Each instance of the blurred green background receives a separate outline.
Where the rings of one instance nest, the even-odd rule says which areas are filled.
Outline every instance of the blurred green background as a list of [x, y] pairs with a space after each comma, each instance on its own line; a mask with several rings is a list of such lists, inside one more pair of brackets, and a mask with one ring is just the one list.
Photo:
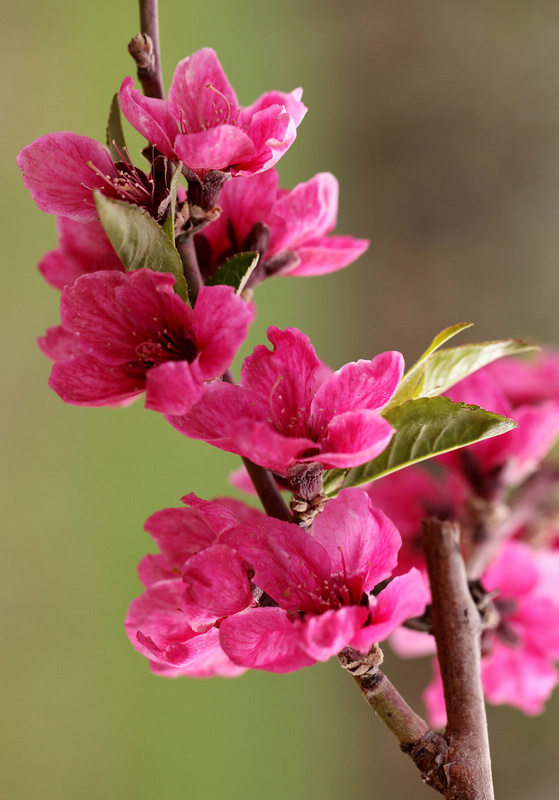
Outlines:
[[[103, 139], [110, 98], [133, 67], [125, 46], [138, 27], [136, 2], [7, 2], [3, 0], [1, 61], [3, 281], [3, 440], [2, 675], [2, 796], [10, 800], [138, 800], [176, 797], [200, 800], [256, 796], [272, 800], [434, 797], [334, 661], [284, 677], [253, 673], [236, 680], [170, 680], [154, 677], [126, 639], [122, 625], [128, 604], [141, 591], [134, 567], [152, 544], [142, 526], [148, 515], [193, 491], [206, 498], [227, 492], [226, 478], [238, 460], [183, 438], [139, 402], [127, 411], [66, 407], [47, 387], [49, 365], [34, 340], [57, 321], [58, 294], [35, 272], [35, 263], [56, 242], [54, 220], [36, 210], [15, 166], [16, 151], [41, 134], [64, 129]], [[161, 1], [161, 37], [167, 86], [177, 61], [202, 46], [214, 46], [244, 106], [265, 90], [304, 87], [309, 112], [293, 148], [280, 163], [281, 182], [288, 188], [322, 170], [334, 171], [341, 183], [340, 231], [372, 239], [370, 252], [347, 271], [320, 279], [276, 279], [257, 290], [259, 315], [244, 353], [264, 339], [267, 325], [296, 325], [309, 334], [320, 356], [334, 367], [388, 349], [401, 349], [410, 363], [441, 328], [459, 321], [473, 321], [475, 339], [520, 336], [559, 343], [559, 7], [553, 1], [487, 0], [394, 2], [390, 0], [286, 0], [277, 4], [243, 0], [198, 4]], [[528, 720], [509, 708], [489, 709], [497, 795], [512, 800], [557, 797], [559, 698], [554, 697], [543, 717]], [[427, 663], [389, 661], [387, 671], [415, 706], [430, 673]]]

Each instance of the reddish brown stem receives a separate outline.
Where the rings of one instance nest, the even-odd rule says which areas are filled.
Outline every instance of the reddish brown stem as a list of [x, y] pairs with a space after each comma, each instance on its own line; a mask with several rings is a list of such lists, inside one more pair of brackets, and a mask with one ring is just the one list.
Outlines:
[[455, 523], [429, 519], [424, 522], [424, 547], [431, 589], [433, 626], [442, 678], [448, 721], [444, 737], [449, 749], [444, 774], [445, 784], [438, 788], [448, 800], [494, 800], [492, 780], [487, 725], [480, 672], [480, 640], [482, 629], [480, 617], [469, 591], [465, 567], [460, 548], [460, 527]]
[[140, 23], [141, 33], [134, 37], [129, 44], [129, 51], [136, 63], [138, 78], [141, 83], [145, 96], [160, 99], [165, 99], [161, 65], [159, 38], [158, 13], [158, 0], [140, 0], [139, 4], [140, 12]]

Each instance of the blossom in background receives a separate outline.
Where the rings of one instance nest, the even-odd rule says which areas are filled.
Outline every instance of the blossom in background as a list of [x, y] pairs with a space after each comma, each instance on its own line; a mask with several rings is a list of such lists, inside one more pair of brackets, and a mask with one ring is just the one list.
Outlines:
[[[446, 393], [454, 401], [478, 405], [487, 410], [510, 417], [518, 423], [518, 428], [501, 435], [477, 443], [443, 457], [444, 461], [463, 472], [478, 495], [489, 498], [501, 487], [515, 487], [531, 474], [547, 454], [559, 436], [559, 386], [557, 356], [544, 356], [536, 361], [525, 361], [514, 357], [494, 362], [458, 383]], [[546, 380], [547, 373], [555, 378]]]
[[221, 534], [253, 516], [259, 516], [260, 512], [235, 500], [203, 501], [192, 494], [183, 498], [186, 507], [165, 509], [151, 516], [145, 526], [158, 545], [160, 553], [147, 555], [139, 565], [138, 574], [147, 591], [131, 603], [126, 620], [126, 630], [134, 647], [148, 658], [153, 671], [168, 676], [188, 675], [192, 677], [208, 677], [213, 675], [234, 676], [242, 673], [244, 669], [232, 663], [220, 647], [218, 628], [212, 628], [202, 632], [194, 631], [188, 623], [183, 610], [185, 586], [182, 575], [186, 563], [198, 553], [212, 546]]
[[251, 175], [272, 167], [295, 140], [296, 130], [307, 110], [301, 101], [302, 89], [297, 89], [290, 93], [267, 92], [250, 106], [242, 109], [213, 49], [203, 48], [180, 62], [175, 70], [167, 101], [146, 97], [133, 87], [133, 78], [124, 79], [119, 95], [120, 106], [126, 118], [140, 133], [166, 157], [175, 161], [179, 160], [202, 179], [209, 170], [229, 171], [234, 175]]
[[194, 311], [173, 292], [174, 276], [142, 269], [133, 272], [102, 271], [83, 276], [64, 289], [61, 300], [61, 328], [51, 330], [41, 343], [44, 350], [55, 360], [49, 383], [65, 402], [79, 405], [98, 406], [125, 403], [145, 390], [147, 408], [167, 413], [186, 413], [202, 395], [205, 382], [219, 377], [226, 371], [247, 334], [252, 312], [230, 286], [202, 287]]
[[393, 580], [375, 596], [370, 593], [392, 574], [400, 542], [399, 533], [385, 515], [372, 507], [366, 493], [350, 488], [328, 503], [308, 533], [293, 524], [266, 517], [240, 503], [228, 509], [187, 496], [190, 509], [168, 509], [151, 517], [146, 526], [158, 543], [161, 553], [145, 558], [138, 571], [147, 591], [132, 604], [127, 620], [127, 631], [134, 644], [165, 674], [203, 674], [208, 661], [212, 669], [224, 670], [223, 653], [240, 668], [252, 667], [277, 672], [292, 671], [333, 656], [348, 644], [366, 653], [374, 642], [384, 639], [404, 620], [424, 611], [427, 594], [417, 570]]
[[375, 506], [383, 510], [396, 525], [402, 537], [402, 545], [399, 555], [396, 575], [408, 570], [413, 566], [426, 572], [423, 542], [422, 519], [435, 516], [439, 520], [463, 520], [466, 515], [465, 511], [468, 494], [467, 485], [460, 476], [441, 467], [436, 474], [422, 465], [408, 467], [383, 477], [364, 487]]
[[361, 360], [347, 364], [318, 384], [316, 375], [325, 373], [308, 338], [297, 329], [289, 328], [283, 331], [271, 326], [267, 333], [274, 350], [259, 345], [244, 362], [239, 386], [218, 382], [208, 385], [203, 400], [186, 415], [167, 417], [172, 425], [184, 435], [206, 441], [224, 450], [242, 455], [280, 475], [287, 476], [294, 464], [318, 462], [325, 468], [355, 466], [374, 458], [386, 447], [394, 430], [379, 413], [391, 398], [402, 376], [403, 360], [401, 354], [393, 351], [380, 354], [370, 361]]
[[196, 236], [195, 241], [201, 270], [205, 278], [210, 277], [225, 259], [236, 253], [256, 251], [260, 254], [259, 263], [249, 282], [250, 287], [273, 275], [307, 276], [325, 274], [342, 268], [353, 262], [367, 249], [369, 242], [349, 236], [329, 236], [336, 225], [338, 208], [338, 181], [329, 173], [321, 173], [290, 191], [279, 188], [277, 170], [271, 169], [254, 176], [230, 181], [224, 185], [219, 200], [221, 215]]
[[[484, 694], [488, 702], [497, 705], [506, 704], [532, 715], [541, 713], [547, 700], [559, 680], [559, 673], [554, 663], [559, 659], [559, 553], [546, 550], [536, 551], [521, 542], [509, 542], [483, 576], [482, 583], [487, 592], [497, 592], [494, 602], [499, 618], [494, 628], [485, 630], [482, 636], [481, 676]], [[423, 695], [432, 723], [439, 728], [445, 725], [446, 717], [439, 666], [435, 662], [434, 679]], [[396, 641], [399, 655], [406, 655], [406, 640], [402, 637]], [[409, 632], [408, 642], [413, 638], [426, 638], [425, 634]], [[410, 643], [415, 650], [408, 655], [419, 654], [415, 643]]]
[[98, 220], [87, 223], [81, 223], [66, 217], [57, 217], [57, 228], [59, 243], [57, 248], [45, 254], [39, 264], [39, 269], [49, 284], [61, 290], [67, 285], [73, 284], [76, 279], [82, 275], [102, 270], [116, 270], [124, 272], [124, 267], [106, 235], [101, 224]]
[[156, 159], [149, 174], [139, 170], [122, 153], [122, 160], [114, 161], [108, 148], [93, 139], [70, 132], [63, 131], [42, 136], [21, 150], [16, 160], [23, 174], [23, 180], [38, 207], [44, 212], [70, 218], [78, 222], [86, 223], [96, 220], [98, 216], [92, 192], [97, 188], [105, 196], [126, 201], [145, 209], [156, 219], [160, 220], [165, 214], [169, 206], [170, 198], [164, 159]]

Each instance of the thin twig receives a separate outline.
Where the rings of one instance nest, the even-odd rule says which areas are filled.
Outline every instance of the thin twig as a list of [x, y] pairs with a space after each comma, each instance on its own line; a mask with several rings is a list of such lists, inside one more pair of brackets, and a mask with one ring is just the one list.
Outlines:
[[382, 721], [396, 737], [400, 743], [413, 743], [429, 732], [429, 727], [425, 721], [414, 712], [390, 681], [379, 669], [379, 665], [382, 661], [382, 650], [375, 644], [369, 654], [365, 657], [348, 646], [339, 653], [338, 657], [343, 668], [351, 674], [359, 687], [364, 698]]
[[198, 262], [193, 236], [189, 236], [184, 235], [177, 238], [175, 243], [183, 264], [183, 269], [188, 289], [190, 304], [194, 307], [198, 294], [204, 284]]
[[140, 10], [140, 25], [141, 33], [134, 37], [129, 44], [129, 51], [136, 63], [138, 76], [146, 96], [158, 99], [164, 99], [165, 95], [164, 91], [159, 42], [158, 9], [158, 0], [140, 0], [139, 4]]

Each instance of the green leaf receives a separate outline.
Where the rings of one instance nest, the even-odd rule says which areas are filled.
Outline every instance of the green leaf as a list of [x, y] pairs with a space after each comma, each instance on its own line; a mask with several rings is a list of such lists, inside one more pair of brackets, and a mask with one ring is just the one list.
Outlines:
[[106, 140], [112, 157], [115, 162], [122, 160], [122, 155], [126, 150], [126, 144], [123, 130], [119, 103], [118, 98], [118, 94], [115, 94], [112, 99], [106, 131]]
[[537, 346], [518, 340], [500, 340], [496, 341], [462, 345], [455, 348], [444, 349], [432, 354], [425, 363], [423, 378], [417, 396], [428, 397], [439, 395], [461, 380], [497, 359], [538, 349]]
[[175, 291], [183, 300], [187, 301], [187, 288], [180, 256], [166, 234], [153, 218], [143, 209], [120, 200], [106, 197], [98, 190], [94, 190], [94, 195], [100, 220], [110, 241], [127, 271], [145, 268], [158, 272], [169, 272], [175, 276]]
[[176, 202], [179, 181], [182, 171], [183, 163], [179, 161], [177, 165], [170, 184], [170, 202], [169, 215], [162, 228], [173, 245], [175, 244], [174, 226]]
[[334, 497], [340, 489], [361, 485], [418, 462], [511, 430], [518, 424], [504, 416], [483, 410], [479, 407], [453, 402], [445, 397], [410, 399], [400, 406], [386, 410], [382, 415], [396, 430], [388, 446], [378, 457], [363, 465], [346, 470], [337, 469], [326, 472], [323, 483], [325, 493]]
[[250, 276], [258, 264], [259, 257], [259, 253], [255, 252], [237, 254], [231, 257], [221, 265], [206, 283], [207, 286], [218, 285], [223, 285], [232, 286], [239, 295], [243, 292]]
[[447, 341], [465, 329], [472, 326], [473, 323], [459, 323], [443, 330], [436, 336], [428, 348], [404, 376], [389, 404], [389, 407], [400, 405], [408, 399], [417, 396], [415, 393], [421, 383], [424, 371], [426, 361], [431, 354], [439, 348]]

